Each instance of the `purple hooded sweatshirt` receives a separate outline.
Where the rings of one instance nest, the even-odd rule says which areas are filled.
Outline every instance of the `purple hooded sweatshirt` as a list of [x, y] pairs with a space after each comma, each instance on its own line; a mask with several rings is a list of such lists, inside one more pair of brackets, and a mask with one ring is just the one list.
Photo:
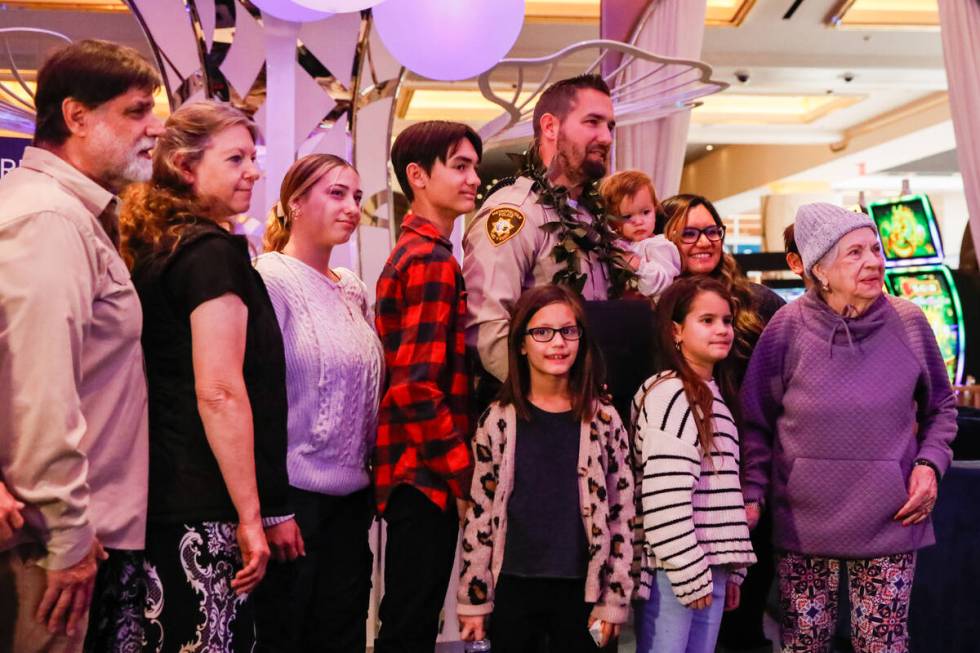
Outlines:
[[773, 543], [778, 550], [835, 558], [870, 558], [911, 551], [935, 543], [931, 519], [906, 528], [892, 518], [908, 499], [907, 484], [915, 459], [925, 458], [944, 473], [952, 458], [949, 444], [957, 433], [955, 400], [934, 334], [922, 311], [910, 302], [883, 294], [856, 319], [837, 316], [813, 290], [779, 310], [766, 328], [754, 351], [741, 389], [744, 492], [747, 501], [765, 500], [774, 522]]

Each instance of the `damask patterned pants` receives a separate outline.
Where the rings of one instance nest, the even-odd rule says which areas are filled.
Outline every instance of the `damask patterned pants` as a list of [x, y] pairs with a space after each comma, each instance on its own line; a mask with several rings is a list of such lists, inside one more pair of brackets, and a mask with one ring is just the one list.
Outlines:
[[916, 553], [912, 552], [870, 559], [842, 560], [791, 553], [777, 553], [777, 574], [782, 615], [782, 653], [828, 653], [837, 621], [840, 567], [845, 565], [850, 592], [851, 614], [851, 638], [855, 653], [905, 653], [909, 650], [908, 621], [909, 602], [915, 566]]

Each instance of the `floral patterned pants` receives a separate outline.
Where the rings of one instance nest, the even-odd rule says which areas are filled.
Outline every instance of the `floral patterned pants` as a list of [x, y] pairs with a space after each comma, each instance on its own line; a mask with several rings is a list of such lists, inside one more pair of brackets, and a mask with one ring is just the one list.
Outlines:
[[842, 560], [791, 553], [777, 553], [777, 573], [782, 614], [782, 653], [829, 653], [837, 619], [840, 566], [845, 565], [850, 590], [851, 616], [851, 639], [856, 653], [906, 653], [909, 649], [908, 622], [909, 602], [915, 566], [916, 554], [912, 552], [870, 559]]

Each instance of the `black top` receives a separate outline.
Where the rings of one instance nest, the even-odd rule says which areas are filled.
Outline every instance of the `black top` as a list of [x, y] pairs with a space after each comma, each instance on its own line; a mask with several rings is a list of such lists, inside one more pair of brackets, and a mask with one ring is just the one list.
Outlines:
[[[216, 460], [208, 443], [197, 406], [192, 359], [190, 314], [198, 305], [231, 292], [241, 298], [248, 310], [243, 373], [252, 412], [257, 484], [263, 517], [289, 514], [286, 504], [288, 481], [286, 466], [287, 402], [283, 343], [273, 307], [261, 278], [251, 265], [246, 238], [229, 234], [215, 224], [207, 223], [188, 227], [173, 255], [144, 257], [136, 261], [132, 276], [143, 308], [143, 344], [148, 383], [150, 452], [148, 517], [152, 521], [237, 521], [237, 515]], [[210, 337], [219, 339], [223, 334], [218, 330]]]
[[549, 413], [531, 405], [531, 421], [518, 420], [515, 447], [515, 474], [513, 491], [508, 502], [506, 541], [502, 573], [528, 577], [567, 578], [584, 578], [588, 569], [587, 544], [579, 500], [578, 457], [581, 426], [571, 412]]

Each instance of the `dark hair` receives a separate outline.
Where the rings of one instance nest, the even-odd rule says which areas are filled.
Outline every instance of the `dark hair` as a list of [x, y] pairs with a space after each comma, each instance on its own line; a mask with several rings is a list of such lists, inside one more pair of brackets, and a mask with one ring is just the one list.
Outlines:
[[594, 403], [601, 395], [603, 371], [601, 358], [591, 340], [583, 303], [578, 294], [564, 286], [549, 284], [529, 289], [523, 293], [513, 308], [508, 336], [508, 355], [509, 373], [498, 395], [499, 402], [504, 406], [513, 404], [519, 418], [529, 420], [531, 415], [527, 396], [530, 391], [530, 369], [527, 357], [520, 353], [528, 323], [540, 309], [552, 304], [561, 303], [569, 307], [582, 331], [577, 356], [569, 372], [569, 384], [572, 397], [572, 413], [581, 421], [591, 419], [594, 412]]
[[62, 115], [62, 104], [65, 99], [72, 98], [93, 109], [135, 87], [152, 92], [161, 85], [161, 79], [155, 68], [135, 49], [107, 41], [88, 39], [71, 44], [57, 51], [45, 61], [38, 73], [35, 102], [37, 112], [34, 144], [60, 145], [71, 135]]
[[478, 159], [482, 159], [483, 147], [481, 137], [470, 127], [462, 123], [438, 120], [421, 122], [411, 125], [399, 134], [392, 147], [390, 156], [396, 177], [405, 195], [410, 202], [414, 200], [414, 193], [407, 177], [407, 166], [414, 162], [430, 174], [436, 159], [445, 164], [456, 151], [460, 142], [465, 139], [471, 143], [477, 154]]
[[795, 238], [795, 223], [791, 223], [784, 229], [783, 234], [784, 248], [786, 253], [790, 255], [790, 253], [799, 255], [799, 250]]
[[607, 96], [611, 96], [611, 92], [607, 84], [600, 75], [584, 74], [578, 76], [558, 81], [549, 86], [542, 94], [536, 104], [533, 114], [533, 133], [536, 140], [540, 138], [541, 132], [540, 119], [545, 114], [553, 114], [562, 122], [571, 110], [580, 89], [592, 89], [602, 93]]
[[[698, 431], [698, 439], [704, 453], [712, 450], [714, 429], [712, 423], [714, 397], [709, 387], [693, 370], [675, 345], [674, 334], [674, 324], [685, 320], [695, 299], [703, 293], [713, 292], [726, 301], [733, 314], [733, 322], [737, 315], [737, 305], [732, 295], [720, 281], [708, 276], [699, 275], [677, 279], [660, 297], [656, 310], [657, 369], [663, 371], [672, 370], [682, 382], [685, 394], [692, 409], [691, 414]], [[735, 375], [731, 355], [714, 366], [714, 377], [725, 400], [731, 410], [736, 411]]]
[[[735, 304], [735, 339], [733, 350], [735, 357], [746, 364], [765, 325], [757, 311], [750, 281], [744, 275], [732, 255], [723, 251], [719, 265], [708, 275], [721, 282], [731, 296]], [[662, 233], [669, 239], [680, 247], [680, 235], [687, 223], [687, 217], [692, 209], [702, 206], [708, 211], [716, 225], [722, 226], [723, 222], [713, 204], [703, 196], [690, 194], [679, 194], [664, 200], [661, 205], [665, 217], [662, 224], [655, 226], [655, 233]]]

